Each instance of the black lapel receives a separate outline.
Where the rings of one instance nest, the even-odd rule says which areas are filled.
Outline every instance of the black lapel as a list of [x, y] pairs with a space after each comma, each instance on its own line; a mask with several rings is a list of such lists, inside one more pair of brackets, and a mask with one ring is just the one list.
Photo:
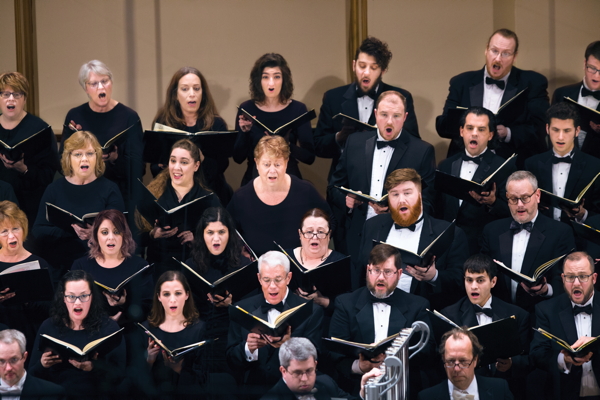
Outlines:
[[501, 106], [513, 97], [518, 93], [518, 79], [520, 74], [518, 70], [513, 67], [507, 81], [506, 87], [502, 97]]
[[482, 158], [480, 163], [471, 180], [475, 182], [482, 182], [486, 178], [493, 172], [491, 169], [491, 164], [490, 164], [493, 159], [493, 153], [488, 149]]
[[[365, 188], [367, 193], [369, 193], [371, 188], [371, 183], [372, 171], [373, 165], [374, 153], [377, 137], [377, 132], [375, 135], [366, 140], [365, 145], [365, 152], [366, 174], [366, 180], [367, 184]], [[355, 160], [355, 162], [360, 163], [360, 160]]]
[[[406, 317], [403, 315], [406, 311], [406, 305], [399, 298], [398, 301], [394, 301], [391, 307], [387, 336], [397, 333], [404, 328], [408, 326]], [[400, 297], [400, 298], [404, 296], [404, 292], [397, 288], [394, 292], [393, 297]]]
[[[534, 260], [536, 260], [538, 254], [541, 249], [546, 236], [544, 233], [546, 225], [545, 221], [541, 219], [541, 215], [538, 212], [538, 216], [530, 235], [522, 265], [521, 272], [527, 275], [531, 276], [538, 265], [534, 265]], [[544, 262], [549, 260], [543, 259]]]
[[[423, 225], [421, 230], [421, 234], [419, 239], [418, 250], [419, 254], [437, 237], [433, 229], [431, 218], [429, 215], [424, 213]], [[419, 283], [419, 280], [412, 278], [411, 284], [410, 293], [415, 293], [416, 287]]]
[[478, 321], [474, 309], [473, 311], [473, 306], [468, 297], [467, 297], [463, 303], [460, 308], [461, 313], [461, 321], [462, 325], [465, 325], [469, 327], [478, 326]]
[[356, 86], [353, 82], [348, 88], [343, 97], [345, 99], [342, 104], [342, 113], [359, 120], [357, 97], [356, 92]]
[[[575, 188], [582, 175], [582, 174], [585, 169], [586, 164], [581, 154], [583, 153], [577, 149], [575, 149], [571, 166], [566, 184], [564, 195], [563, 197], [571, 199], [575, 199], [580, 193], [575, 193]], [[590, 183], [585, 181], [582, 187]]]
[[407, 150], [409, 141], [410, 141], [409, 132], [403, 131], [398, 139], [398, 144], [394, 150], [386, 171], [386, 177], [392, 172], [397, 169], [398, 164]]
[[[501, 261], [509, 268], [512, 268], [512, 253], [513, 239], [513, 235], [512, 230], [508, 229], [504, 233], [500, 234], [499, 239], [499, 245], [501, 257]], [[504, 275], [505, 282], [510, 292], [511, 284], [511, 280], [508, 275]]]
[[558, 312], [560, 321], [566, 336], [565, 340], [571, 345], [577, 341], [578, 337], [577, 331], [574, 318], [571, 304], [569, 298], [565, 295], [565, 301], [561, 305], [561, 310]]
[[554, 190], [553, 185], [552, 169], [553, 165], [552, 160], [553, 152], [551, 149], [549, 152], [545, 153], [543, 158], [538, 161], [539, 165], [539, 178], [538, 176], [539, 183], [539, 187], [543, 188], [551, 192]]
[[358, 324], [359, 331], [361, 332], [361, 339], [366, 343], [372, 343], [375, 337], [373, 308], [372, 303], [367, 300], [370, 295], [368, 289], [364, 288], [364, 291], [359, 298], [355, 306], [357, 311], [356, 316], [356, 320]]
[[469, 87], [470, 103], [470, 107], [477, 106], [483, 106], [484, 86], [483, 79], [484, 75], [483, 68], [477, 76], [477, 80], [473, 82], [473, 84]]

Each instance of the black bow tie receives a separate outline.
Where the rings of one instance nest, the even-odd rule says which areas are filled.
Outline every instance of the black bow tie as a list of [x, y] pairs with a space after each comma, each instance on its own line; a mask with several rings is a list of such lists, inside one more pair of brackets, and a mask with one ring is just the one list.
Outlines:
[[396, 140], [385, 141], [381, 140], [377, 140], [376, 144], [378, 149], [381, 149], [388, 146], [395, 149], [397, 145], [398, 141], [398, 139], [394, 139]]
[[510, 225], [510, 231], [511, 229], [513, 231], [513, 235], [518, 233], [522, 231], [523, 229], [529, 232], [531, 232], [531, 231], [533, 227], [533, 223], [530, 221], [524, 224], [521, 224], [515, 221], [512, 221]]
[[261, 311], [265, 314], [267, 314], [271, 309], [275, 309], [281, 313], [283, 311], [284, 307], [284, 306], [283, 302], [280, 302], [279, 304], [273, 305], [269, 303], [262, 304], [261, 307]]
[[504, 91], [506, 83], [502, 80], [496, 80], [490, 77], [486, 77], [486, 81], [485, 79], [486, 84], [490, 85], [494, 84], [499, 88]]
[[587, 305], [582, 307], [583, 306], [573, 306], [573, 315], [575, 316], [579, 314], [580, 313], [586, 313], [590, 315], [592, 315], [593, 309], [592, 305], [590, 304]]
[[581, 91], [582, 97], [591, 96], [595, 98], [596, 100], [600, 100], [600, 90], [596, 91], [591, 91], [584, 86], [583, 85]]
[[461, 153], [462, 160], [465, 161], [473, 162], [479, 165], [480, 164], [483, 157], [483, 155], [475, 156], [477, 157], [472, 157], [465, 153]]
[[552, 158], [552, 163], [554, 164], [563, 163], [567, 163], [571, 164], [572, 162], [572, 156], [560, 157], [553, 155]]
[[391, 296], [386, 297], [381, 299], [376, 297], [371, 294], [372, 295], [368, 297], [370, 298], [372, 304], [379, 303], [384, 303], [388, 305], [391, 305]]
[[487, 316], [491, 318], [493, 317], [493, 315], [492, 308], [482, 308], [478, 305], [477, 304], [473, 304], [473, 308], [475, 313], [483, 313]]
[[368, 92], [363, 92], [360, 88], [358, 84], [356, 86], [357, 93], [357, 97], [362, 97], [367, 96], [374, 100], [377, 100], [378, 96], [376, 89], [378, 85], [374, 85]]
[[405, 227], [406, 226], [401, 226], [395, 223], [394, 224], [395, 229], [408, 229], [414, 232], [416, 228], [416, 225], [423, 220], [424, 216], [420, 216], [422, 217], [420, 218], [413, 224]]

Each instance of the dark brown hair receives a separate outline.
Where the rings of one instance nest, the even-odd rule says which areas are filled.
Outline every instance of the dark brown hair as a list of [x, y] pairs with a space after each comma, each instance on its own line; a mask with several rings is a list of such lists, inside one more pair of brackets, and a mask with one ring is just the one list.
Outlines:
[[394, 256], [394, 264], [397, 270], [401, 269], [402, 265], [401, 255], [399, 250], [391, 245], [385, 244], [378, 244], [373, 248], [369, 254], [368, 264], [373, 265], [380, 265], [386, 262], [390, 257]]
[[421, 176], [417, 172], [417, 171], [411, 168], [403, 168], [395, 170], [389, 174], [385, 181], [384, 186], [385, 190], [388, 192], [395, 187], [400, 184], [408, 181], [413, 182], [420, 192], [422, 188]]
[[514, 54], [516, 55], [518, 52], [519, 45], [519, 41], [517, 36], [516, 33], [511, 30], [504, 28], [502, 28], [497, 30], [490, 36], [488, 40], [487, 46], [489, 49], [489, 44], [493, 36], [497, 34], [507, 39], [513, 39], [515, 42], [515, 47]]
[[370, 36], [363, 40], [360, 46], [356, 51], [355, 55], [354, 60], [357, 60], [360, 53], [364, 53], [370, 56], [374, 57], [376, 62], [382, 71], [386, 71], [388, 67], [390, 61], [392, 57], [392, 54], [388, 47], [387, 43], [384, 42], [374, 37]]
[[89, 258], [99, 258], [103, 260], [104, 256], [98, 242], [98, 232], [101, 224], [106, 220], [108, 220], [112, 222], [114, 226], [122, 237], [122, 245], [120, 250], [121, 254], [124, 258], [130, 257], [135, 251], [136, 245], [124, 215], [122, 212], [114, 209], [102, 210], [96, 217], [92, 229], [92, 237], [88, 240], [89, 254]]
[[185, 319], [184, 325], [188, 326], [195, 323], [198, 319], [199, 315], [194, 303], [193, 296], [188, 281], [181, 271], [170, 270], [163, 273], [158, 279], [155, 286], [152, 309], [148, 318], [148, 322], [153, 326], [157, 327], [165, 321], [165, 313], [163, 305], [160, 302], [158, 298], [160, 295], [162, 284], [166, 282], [177, 281], [181, 283], [188, 297], [183, 308], [183, 315]]
[[265, 68], [280, 68], [282, 75], [282, 87], [279, 96], [280, 103], [284, 104], [292, 97], [294, 88], [291, 71], [285, 59], [280, 54], [274, 53], [266, 53], [255, 62], [250, 74], [250, 96], [252, 100], [258, 103], [264, 102], [266, 97], [261, 85], [262, 75]]
[[468, 338], [471, 342], [472, 346], [472, 354], [475, 359], [476, 356], [479, 362], [483, 353], [483, 347], [480, 343], [477, 337], [466, 327], [461, 327], [459, 328], [454, 328], [443, 335], [440, 341], [439, 352], [443, 361], [445, 361], [445, 346], [448, 339], [451, 338], [455, 340], [460, 340], [464, 336]]

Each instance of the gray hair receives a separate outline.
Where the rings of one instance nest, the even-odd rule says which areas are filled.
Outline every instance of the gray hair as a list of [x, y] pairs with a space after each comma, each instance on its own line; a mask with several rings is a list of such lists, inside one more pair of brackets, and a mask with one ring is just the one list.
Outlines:
[[260, 275], [263, 263], [269, 265], [270, 267], [283, 266], [286, 274], [290, 272], [290, 263], [288, 257], [281, 252], [277, 251], [269, 251], [261, 256], [258, 260], [258, 271]]
[[304, 361], [309, 359], [312, 356], [316, 362], [317, 358], [317, 351], [313, 343], [309, 339], [301, 337], [292, 337], [284, 343], [281, 346], [279, 350], [279, 357], [280, 365], [287, 369], [289, 366], [292, 360]]
[[15, 342], [18, 343], [21, 354], [24, 354], [26, 350], [26, 340], [25, 335], [21, 332], [17, 330], [13, 329], [7, 329], [0, 331], [0, 343], [11, 344]]
[[86, 84], [89, 80], [89, 73], [93, 72], [99, 75], [103, 75], [108, 76], [111, 81], [113, 80], [113, 75], [109, 68], [102, 62], [98, 60], [91, 60], [81, 66], [79, 73], [79, 83], [85, 91], [86, 87]]
[[513, 181], [517, 181], [528, 180], [531, 185], [533, 190], [536, 191], [538, 188], [538, 182], [536, 177], [529, 171], [520, 170], [516, 171], [509, 176], [506, 182], [506, 190], [508, 190], [509, 183]]

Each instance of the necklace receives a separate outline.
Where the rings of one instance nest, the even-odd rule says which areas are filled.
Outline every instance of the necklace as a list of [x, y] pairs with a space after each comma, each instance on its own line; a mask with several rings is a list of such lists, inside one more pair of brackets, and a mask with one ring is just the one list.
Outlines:
[[[300, 258], [301, 264], [304, 264], [303, 255], [302, 257], [303, 249], [301, 246], [300, 253]], [[322, 261], [324, 261], [326, 258], [328, 251], [326, 251], [324, 255], [319, 259]]]

